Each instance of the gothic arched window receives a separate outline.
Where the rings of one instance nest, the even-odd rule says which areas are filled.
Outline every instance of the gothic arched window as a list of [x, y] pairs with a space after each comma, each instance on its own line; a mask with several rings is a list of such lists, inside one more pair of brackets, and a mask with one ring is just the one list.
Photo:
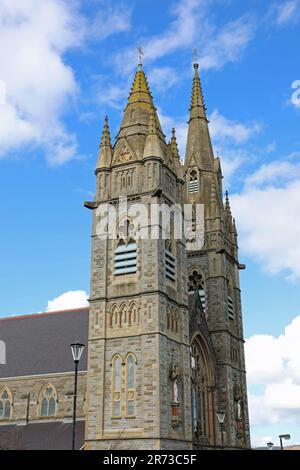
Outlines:
[[112, 413], [113, 417], [121, 417], [121, 390], [122, 368], [122, 361], [120, 355], [115, 355], [112, 361]]
[[126, 360], [126, 402], [127, 416], [135, 416], [135, 410], [136, 388], [136, 362], [135, 357], [132, 353], [128, 353]]
[[0, 392], [0, 420], [3, 420], [10, 419], [12, 411], [12, 397], [11, 393], [7, 387], [4, 387]]
[[203, 309], [203, 310], [206, 314], [206, 293], [204, 276], [196, 270], [193, 270], [190, 274], [188, 280], [188, 290], [189, 292], [193, 292], [198, 291], [198, 292]]
[[56, 415], [57, 409], [57, 393], [55, 389], [51, 384], [46, 384], [48, 385], [44, 386], [40, 394], [39, 401], [39, 413], [41, 417], [53, 417]]
[[196, 438], [203, 437], [207, 438], [209, 442], [212, 440], [215, 432], [214, 427], [214, 420], [211, 414], [211, 410], [214, 409], [213, 386], [213, 382], [212, 367], [207, 348], [203, 346], [200, 336], [193, 341], [191, 348], [191, 380], [192, 388], [191, 392], [192, 406], [192, 418], [193, 432]]
[[198, 173], [196, 170], [192, 170], [189, 175], [189, 192], [191, 193], [198, 192], [199, 188], [199, 184]]

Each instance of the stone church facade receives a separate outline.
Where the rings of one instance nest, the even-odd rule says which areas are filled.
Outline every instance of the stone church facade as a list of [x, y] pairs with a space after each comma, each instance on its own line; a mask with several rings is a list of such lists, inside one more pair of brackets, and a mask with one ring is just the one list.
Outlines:
[[[94, 200], [84, 204], [93, 212], [90, 303], [88, 319], [88, 333], [78, 323], [77, 338], [88, 345], [88, 357], [82, 365], [79, 399], [79, 421], [85, 421], [85, 429], [80, 438], [85, 449], [206, 449], [221, 448], [223, 438], [224, 448], [249, 448], [250, 444], [239, 270], [245, 268], [238, 261], [237, 230], [231, 212], [228, 194], [223, 198], [221, 162], [213, 153], [197, 62], [195, 66], [184, 165], [180, 159], [174, 129], [170, 142], [166, 142], [142, 65], [138, 66], [115, 144], [111, 142], [108, 119], [105, 120], [96, 169], [96, 194]], [[16, 374], [0, 375], [0, 447], [5, 430], [26, 413], [28, 424], [35, 421], [36, 425], [66, 423], [71, 416], [70, 399], [71, 364], [63, 368], [50, 366], [48, 377], [39, 370], [22, 379]], [[111, 206], [116, 212], [116, 237], [99, 236], [99, 209]], [[170, 221], [165, 227], [160, 218], [137, 218], [137, 207], [152, 208], [153, 206], [170, 208]], [[175, 236], [177, 219], [171, 209], [176, 207], [181, 216], [184, 205], [190, 205], [189, 217], [179, 219], [187, 230], [184, 236]], [[221, 434], [217, 414], [220, 410], [226, 414]], [[197, 217], [198, 207], [202, 208], [202, 228]], [[21, 404], [23, 395], [29, 402], [27, 408]], [[88, 317], [84, 309], [78, 321]], [[48, 415], [41, 417], [43, 403]], [[10, 402], [9, 411], [5, 412], [6, 402]], [[67, 312], [55, 318], [66, 318]], [[126, 197], [126, 212], [122, 207]], [[154, 232], [159, 236], [148, 236]]]

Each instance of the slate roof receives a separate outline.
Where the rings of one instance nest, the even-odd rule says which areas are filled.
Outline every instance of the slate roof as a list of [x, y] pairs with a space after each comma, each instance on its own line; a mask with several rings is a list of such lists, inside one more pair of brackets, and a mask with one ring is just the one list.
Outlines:
[[[29, 423], [25, 425], [0, 425], [0, 450], [71, 450], [72, 442], [72, 422], [46, 422], [44, 423]], [[76, 421], [76, 449], [80, 449], [84, 442], [84, 421]]]
[[[77, 309], [22, 316], [4, 318], [0, 318], [0, 340], [4, 341], [6, 346], [6, 364], [0, 364], [0, 378], [4, 378], [74, 371], [74, 364], [70, 348], [70, 344], [77, 341], [81, 342], [87, 346], [88, 337], [88, 308]], [[86, 346], [79, 364], [79, 370], [87, 370], [87, 348]]]

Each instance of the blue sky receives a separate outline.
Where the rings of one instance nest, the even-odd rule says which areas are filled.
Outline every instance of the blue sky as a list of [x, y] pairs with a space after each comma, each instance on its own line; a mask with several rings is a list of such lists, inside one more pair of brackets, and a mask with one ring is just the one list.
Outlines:
[[[83, 207], [83, 200], [91, 199], [94, 188], [94, 171], [104, 116], [108, 113], [112, 137], [116, 135], [137, 63], [137, 46], [142, 45], [144, 52], [144, 66], [165, 133], [169, 136], [172, 126], [176, 127], [180, 149], [183, 156], [192, 79], [193, 48], [198, 48], [201, 75], [215, 150], [220, 154], [224, 175], [224, 187], [229, 189], [239, 232], [240, 258], [248, 270], [241, 272], [245, 337], [249, 339], [247, 353], [253, 443], [260, 443], [283, 432], [291, 432], [294, 442], [300, 442], [299, 416], [300, 403], [290, 398], [300, 394], [300, 352], [295, 339], [300, 330], [298, 321], [300, 300], [300, 223], [299, 214], [300, 192], [300, 96], [292, 85], [300, 87], [300, 73], [297, 47], [300, 37], [300, 2], [296, 0], [276, 1], [250, 0], [243, 2], [235, 0], [124, 1], [106, 2], [99, 0], [88, 1], [30, 0], [26, 2], [0, 0], [0, 128], [1, 256], [0, 273], [1, 291], [0, 316], [24, 314], [50, 309], [49, 302], [67, 292], [84, 291], [63, 298], [58, 305], [67, 306], [84, 302], [89, 287], [91, 213]], [[266, 361], [262, 334], [267, 335], [279, 364], [271, 364]], [[264, 412], [256, 413], [257, 400]], [[294, 341], [295, 349], [286, 347]]]

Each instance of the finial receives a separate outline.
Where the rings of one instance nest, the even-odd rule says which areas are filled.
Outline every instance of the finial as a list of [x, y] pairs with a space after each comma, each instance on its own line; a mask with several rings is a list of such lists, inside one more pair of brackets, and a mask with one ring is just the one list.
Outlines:
[[108, 117], [109, 116], [105, 115], [104, 124], [101, 141], [100, 146], [111, 146], [110, 135], [109, 127], [108, 122]]
[[172, 128], [172, 136], [170, 142], [171, 150], [174, 157], [180, 159], [177, 143], [176, 137], [176, 133], [175, 128]]
[[197, 69], [198, 69], [199, 66], [198, 61], [198, 53], [197, 48], [194, 48], [194, 68]]
[[225, 206], [230, 215], [231, 215], [231, 211], [229, 197], [229, 192], [226, 190], [225, 194], [226, 200]]
[[141, 46], [139, 47], [138, 48], [139, 62], [138, 67], [139, 65], [139, 70], [142, 66], [142, 57], [144, 54]]

